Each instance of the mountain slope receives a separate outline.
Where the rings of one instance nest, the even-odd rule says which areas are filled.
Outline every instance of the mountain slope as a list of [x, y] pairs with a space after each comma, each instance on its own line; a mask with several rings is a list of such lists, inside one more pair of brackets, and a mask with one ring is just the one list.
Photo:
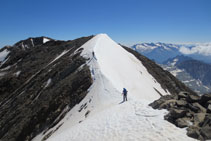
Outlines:
[[211, 71], [210, 66], [210, 65], [200, 61], [192, 59], [192, 58], [186, 56], [180, 55], [182, 56], [177, 56], [173, 58], [168, 59], [162, 66], [165, 70], [167, 70], [170, 72], [181, 81], [187, 85], [189, 87], [200, 94], [209, 93], [211, 92], [210, 75], [209, 75]]
[[188, 61], [184, 61], [177, 65], [177, 67], [181, 69], [185, 69], [187, 72], [193, 76], [193, 78], [201, 80], [203, 84], [208, 85], [206, 86], [211, 86], [211, 73], [210, 75], [211, 69], [211, 65], [207, 64], [197, 60], [186, 60]]
[[37, 134], [53, 126], [64, 116], [66, 112], [83, 99], [87, 92], [87, 89], [91, 86], [92, 81], [89, 69], [85, 64], [85, 59], [80, 56], [80, 51], [76, 52], [74, 51], [78, 48], [93, 36], [81, 38], [71, 41], [57, 41], [49, 42], [30, 48], [24, 50], [18, 46], [9, 47], [10, 52], [3, 62], [3, 66], [1, 63], [0, 71], [5, 73], [0, 78], [0, 140], [8, 140], [12, 141], [17, 140], [30, 140]]
[[[164, 90], [154, 77], [150, 74], [142, 63], [133, 55], [129, 53], [119, 45], [118, 45], [105, 34], [99, 34], [80, 47], [84, 49], [81, 55], [88, 59], [87, 64], [90, 68], [92, 74], [93, 82], [86, 97], [67, 114], [56, 126], [49, 130], [38, 135], [34, 140], [48, 139], [49, 140], [125, 140], [152, 140], [156, 139], [165, 140], [169, 139], [176, 140], [176, 139], [183, 140], [192, 140], [185, 135], [185, 131], [174, 126], [162, 119], [166, 111], [157, 111], [148, 106], [150, 102], [160, 97], [160, 95], [165, 95], [169, 94], [168, 89]], [[123, 87], [127, 88], [129, 93], [128, 96], [128, 102], [121, 103], [122, 98], [121, 93]]]
[[[105, 34], [100, 34], [95, 36], [84, 37], [69, 41], [59, 41], [53, 40], [45, 43], [40, 41], [39, 44], [25, 48], [16, 45], [3, 48], [3, 55], [0, 70], [2, 74], [0, 77], [0, 88], [1, 92], [0, 99], [0, 140], [7, 140], [82, 140], [152, 140], [156, 139], [163, 140], [193, 140], [185, 135], [186, 131], [178, 128], [164, 120], [163, 117], [166, 113], [166, 110], [159, 111], [153, 109], [147, 105], [163, 95], [167, 95], [171, 94], [176, 96], [181, 91], [187, 91], [194, 95], [194, 93], [169, 73], [147, 58], [128, 48], [124, 48], [116, 43]], [[124, 86], [128, 91], [128, 101], [123, 103], [121, 94]], [[29, 45], [32, 43], [30, 38], [22, 41], [24, 43], [29, 41]]]

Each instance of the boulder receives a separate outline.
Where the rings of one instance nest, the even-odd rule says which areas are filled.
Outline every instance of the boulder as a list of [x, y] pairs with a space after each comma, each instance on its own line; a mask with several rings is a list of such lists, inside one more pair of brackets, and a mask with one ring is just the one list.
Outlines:
[[186, 118], [181, 118], [177, 119], [175, 123], [177, 127], [183, 128], [186, 127], [190, 126], [192, 124], [190, 120], [191, 119], [184, 117]]
[[205, 118], [206, 113], [198, 113], [194, 114], [194, 125], [197, 126], [199, 126], [202, 122], [203, 124], [203, 122]]
[[189, 126], [191, 127], [187, 128], [187, 135], [190, 137], [198, 139], [200, 136], [199, 128], [200, 130], [200, 128], [196, 126]]
[[207, 113], [206, 112], [207, 110], [202, 106], [198, 103], [192, 103], [192, 105], [198, 109], [197, 112]]
[[196, 113], [200, 113], [201, 112], [206, 113], [207, 110], [202, 106], [198, 103], [192, 103], [190, 104], [189, 102], [188, 107], [189, 109]]
[[206, 127], [202, 127], [200, 131], [200, 132], [204, 139], [211, 139], [211, 127], [209, 126], [204, 126]]
[[211, 94], [205, 94], [201, 96], [200, 100], [200, 104], [205, 105], [206, 105], [207, 102], [211, 100]]
[[204, 122], [201, 128], [200, 132], [204, 139], [211, 139], [211, 114], [210, 114], [206, 115], [206, 116], [204, 120]]
[[174, 99], [173, 98], [173, 96], [171, 95], [167, 95], [160, 97], [160, 99], [156, 100], [148, 105], [155, 109], [161, 109], [160, 106], [168, 100]]
[[183, 110], [175, 109], [171, 109], [169, 113], [168, 114], [164, 116], [164, 119], [170, 122], [175, 123], [175, 120], [179, 118], [181, 118], [185, 116], [187, 111]]
[[183, 91], [178, 94], [178, 99], [185, 98], [187, 98], [187, 95], [190, 93]]
[[190, 111], [186, 113], [186, 117], [191, 118], [195, 117], [193, 116], [193, 112]]
[[159, 106], [159, 109], [168, 109], [174, 107], [175, 107], [177, 100], [173, 99], [169, 100], [168, 100], [163, 103]]
[[187, 101], [191, 103], [200, 101], [200, 96], [196, 95], [193, 95], [191, 94], [187, 96]]
[[176, 103], [178, 107], [186, 107], [188, 103], [184, 100], [177, 100]]
[[211, 100], [211, 94], [205, 94], [201, 96], [201, 101], [206, 101], [206, 102], [210, 100]]
[[192, 111], [196, 113], [198, 112], [199, 108], [196, 107], [189, 103], [188, 104], [188, 108]]

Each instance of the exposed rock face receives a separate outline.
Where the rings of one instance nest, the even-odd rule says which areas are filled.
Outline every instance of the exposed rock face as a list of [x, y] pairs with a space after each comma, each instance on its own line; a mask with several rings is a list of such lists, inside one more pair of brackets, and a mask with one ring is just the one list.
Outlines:
[[[87, 95], [87, 90], [92, 84], [91, 74], [88, 66], [85, 65], [86, 60], [80, 56], [81, 50], [76, 50], [93, 36], [80, 38], [72, 41], [55, 41], [43, 42], [42, 38], [35, 39], [32, 46], [30, 47], [31, 39], [19, 42], [12, 47], [8, 47], [10, 52], [6, 59], [8, 59], [4, 64], [0, 66], [0, 73], [4, 72], [4, 75], [0, 76], [0, 140], [4, 141], [8, 140], [12, 141], [17, 140], [31, 140], [35, 135], [52, 127], [62, 119], [62, 118], [71, 108], [82, 100]], [[28, 48], [24, 49], [19, 46], [23, 43], [28, 44]]]
[[196, 95], [190, 94], [186, 92], [181, 92], [177, 95], [173, 96], [163, 96], [158, 100], [157, 100], [150, 104], [154, 109], [166, 109], [170, 112], [165, 116], [165, 119], [172, 123], [181, 128], [188, 127], [187, 130], [187, 135], [194, 138], [201, 140], [204, 140], [211, 139], [211, 115], [209, 111], [209, 102], [211, 94], [206, 94], [201, 96], [201, 97]]

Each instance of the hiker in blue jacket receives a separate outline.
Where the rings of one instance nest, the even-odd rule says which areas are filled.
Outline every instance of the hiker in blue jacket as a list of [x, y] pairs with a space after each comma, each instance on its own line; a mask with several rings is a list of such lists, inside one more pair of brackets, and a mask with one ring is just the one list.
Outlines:
[[123, 94], [122, 92], [123, 96], [123, 102], [126, 101], [127, 101], [127, 94], [128, 90], [127, 92], [126, 88], [123, 88]]

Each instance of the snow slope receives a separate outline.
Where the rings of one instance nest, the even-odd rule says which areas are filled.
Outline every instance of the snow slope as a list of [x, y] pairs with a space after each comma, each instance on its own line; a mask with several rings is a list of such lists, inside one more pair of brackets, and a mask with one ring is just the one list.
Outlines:
[[43, 39], [43, 43], [45, 43], [49, 41], [50, 41], [50, 39], [44, 38]]
[[4, 61], [7, 56], [7, 55], [11, 52], [6, 49], [5, 49], [1, 52], [0, 53], [0, 62]]
[[[107, 140], [111, 141], [122, 140], [193, 140], [186, 136], [186, 130], [177, 128], [173, 125], [163, 119], [163, 117], [166, 112], [165, 110], [155, 110], [148, 106], [149, 103], [159, 98], [160, 96], [156, 91], [156, 90], [165, 95], [169, 93], [162, 89], [160, 85], [147, 71], [140, 61], [117, 44], [105, 34], [98, 34], [82, 46], [84, 49], [81, 55], [89, 59], [87, 62], [90, 68], [92, 74], [93, 82], [86, 97], [81, 102], [68, 112], [64, 118], [54, 127], [49, 130], [45, 133], [43, 132], [33, 139], [36, 140], [40, 140], [48, 137], [46, 136], [51, 135], [48, 140], [56, 141], [60, 140], [65, 141], [81, 141], [86, 140], [90, 141], [97, 140], [105, 141]], [[121, 91], [124, 86], [128, 91], [128, 101], [121, 104], [122, 98]]]

